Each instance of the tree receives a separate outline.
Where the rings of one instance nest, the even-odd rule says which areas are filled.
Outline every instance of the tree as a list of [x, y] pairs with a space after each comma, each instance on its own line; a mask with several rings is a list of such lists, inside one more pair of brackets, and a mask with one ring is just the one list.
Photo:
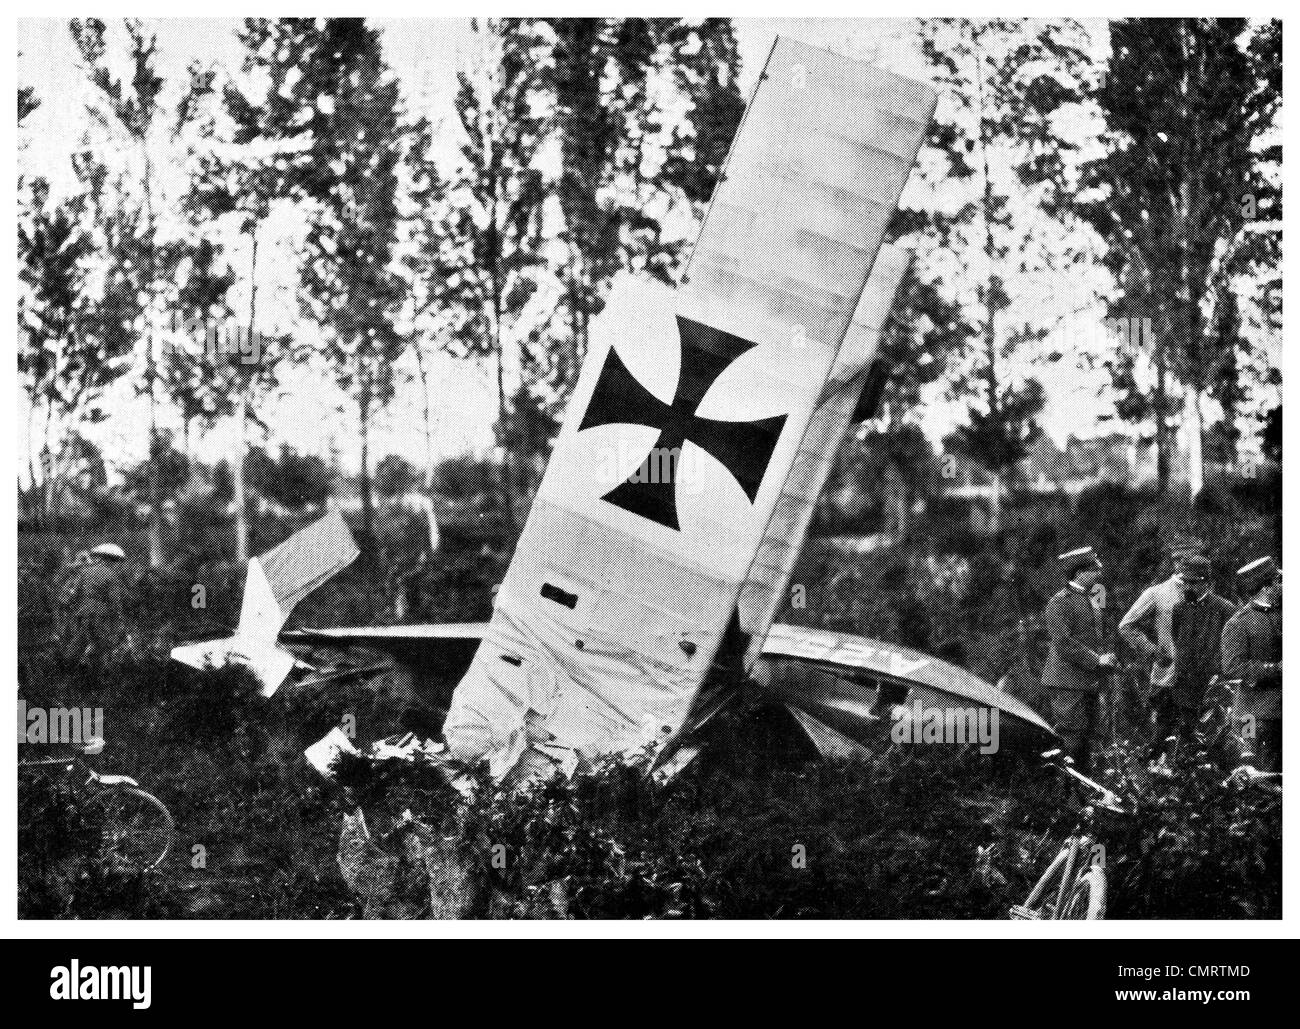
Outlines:
[[384, 62], [379, 32], [360, 19], [332, 19], [299, 23], [296, 31], [307, 56], [320, 73], [298, 77], [290, 91], [324, 116], [313, 118], [311, 140], [299, 186], [312, 205], [302, 270], [302, 307], [321, 329], [320, 353], [336, 382], [356, 405], [361, 451], [360, 486], [362, 505], [361, 538], [364, 547], [373, 541], [374, 515], [370, 462], [371, 422], [394, 395], [394, 368], [405, 345], [396, 327], [404, 305], [404, 283], [396, 268], [398, 162], [402, 151], [398, 120], [399, 97], [396, 77]]
[[996, 532], [999, 512], [998, 496], [1003, 486], [1002, 478], [1026, 457], [1042, 433], [1036, 419], [1045, 405], [1045, 398], [1040, 382], [1029, 378], [1021, 389], [1008, 390], [1001, 395], [995, 409], [970, 411], [968, 424], [961, 426], [945, 441], [945, 445], [955, 453], [972, 458], [992, 473], [993, 502], [991, 507], [990, 528]]
[[[164, 120], [160, 100], [164, 82], [156, 70], [156, 37], [147, 33], [140, 21], [130, 19], [125, 22], [131, 77], [116, 74], [105, 23], [97, 19], [73, 20], [69, 27], [96, 96], [88, 111], [108, 138], [108, 145], [121, 141], [124, 145], [113, 154], [129, 170], [121, 181], [119, 224], [131, 226], [132, 233], [119, 235], [119, 250], [112, 255], [126, 275], [136, 304], [133, 328], [143, 333], [144, 372], [141, 390], [148, 400], [150, 467], [162, 459], [165, 442], [159, 422], [159, 341], [154, 328], [163, 323], [171, 281], [159, 229], [160, 184], [155, 155]], [[150, 565], [156, 567], [163, 563], [161, 491], [157, 473], [153, 475], [148, 497], [148, 530]]]
[[497, 365], [498, 439], [503, 455], [503, 512], [509, 529], [518, 523], [511, 497], [530, 494], [562, 408], [586, 353], [591, 320], [600, 312], [614, 277], [623, 270], [674, 282], [690, 238], [679, 229], [692, 224], [709, 198], [744, 107], [736, 82], [739, 57], [730, 23], [723, 19], [499, 19], [475, 25], [482, 49], [458, 80], [457, 119], [463, 138], [460, 166], [448, 174], [449, 217], [440, 237], [450, 245], [452, 288], [442, 300], [458, 313], [450, 332], [467, 353], [489, 357]]
[[[541, 251], [544, 187], [538, 160], [547, 129], [539, 91], [538, 69], [547, 49], [530, 26], [515, 19], [472, 23], [481, 45], [469, 68], [458, 73], [457, 120], [463, 136], [458, 167], [449, 176], [451, 209], [445, 232], [452, 256], [447, 298], [455, 317], [450, 329], [467, 353], [486, 357], [495, 363], [499, 437], [507, 423], [511, 388], [507, 388], [507, 362], [519, 356], [530, 336], [553, 315], [553, 306], [538, 301], [539, 286], [550, 282]], [[501, 510], [507, 533], [513, 538], [518, 525], [514, 503], [515, 485], [510, 451], [502, 444]]]
[[486, 461], [470, 455], [462, 455], [444, 459], [438, 466], [436, 486], [439, 492], [448, 498], [464, 504], [471, 504], [488, 494], [494, 485], [494, 469]]
[[399, 270], [405, 281], [406, 307], [401, 324], [414, 360], [420, 393], [424, 446], [424, 497], [429, 525], [431, 550], [436, 548], [439, 538], [432, 498], [435, 488], [436, 468], [431, 370], [434, 359], [443, 352], [464, 359], [477, 349], [452, 328], [457, 322], [456, 297], [462, 273], [457, 257], [458, 235], [454, 230], [456, 215], [450, 206], [449, 183], [438, 168], [436, 127], [427, 117], [414, 119], [403, 133], [407, 140], [403, 164], [406, 180], [401, 225], [401, 256]]
[[[1280, 147], [1269, 147], [1267, 137], [1280, 106], [1280, 26], [1272, 22], [1253, 34], [1244, 19], [1134, 19], [1112, 23], [1109, 74], [1099, 97], [1113, 135], [1110, 151], [1091, 168], [1090, 181], [1100, 193], [1088, 216], [1111, 244], [1106, 261], [1118, 277], [1126, 305], [1150, 319], [1153, 332], [1116, 356], [1111, 371], [1124, 402], [1119, 414], [1131, 421], [1154, 420], [1159, 488], [1166, 490], [1170, 479], [1171, 426], [1176, 414], [1176, 384], [1183, 386], [1183, 418], [1189, 441], [1189, 484], [1194, 495], [1202, 484], [1203, 399], [1214, 391], [1242, 343], [1233, 326], [1239, 280], [1251, 267], [1276, 266], [1279, 242], [1280, 189], [1267, 173], [1269, 164], [1280, 158]], [[1143, 365], [1153, 368], [1153, 382], [1144, 382]]]
[[928, 493], [934, 474], [934, 454], [931, 446], [917, 425], [906, 423], [880, 428], [867, 423], [860, 426], [844, 445], [835, 466], [831, 483], [824, 492], [829, 496], [838, 493], [843, 483], [851, 482], [858, 496], [880, 499], [882, 510], [882, 529], [900, 540], [909, 534], [913, 497]]
[[[103, 21], [74, 19], [69, 27], [93, 90], [88, 110], [93, 125], [79, 158], [96, 179], [97, 232], [108, 241], [102, 252], [113, 284], [108, 315], [120, 326], [133, 334], [144, 366], [138, 389], [148, 402], [150, 467], [162, 468], [170, 442], [159, 417], [163, 404], [177, 391], [185, 418], [195, 414], [194, 384], [203, 380], [203, 368], [194, 369], [194, 352], [205, 353], [201, 340], [188, 339], [176, 315], [182, 304], [201, 304], [206, 311], [220, 307], [232, 279], [213, 244], [194, 234], [182, 216], [171, 178], [160, 170], [173, 155], [171, 148], [184, 128], [188, 111], [183, 106], [175, 123], [170, 121], [163, 103], [164, 79], [157, 73], [157, 38], [135, 19], [124, 21], [125, 41], [113, 39]], [[162, 487], [157, 472], [147, 495], [150, 565], [162, 564]]]
[[272, 458], [261, 447], [253, 447], [247, 455], [247, 477], [249, 485], [260, 495], [291, 511], [301, 511], [307, 508], [323, 508], [330, 494], [332, 474], [325, 462], [317, 456], [300, 454], [290, 447], [283, 447], [277, 458]]
[[[674, 283], [689, 240], [666, 232], [674, 211], [685, 209], [687, 225], [697, 220], [711, 196], [745, 106], [736, 81], [740, 58], [729, 19], [556, 18], [539, 20], [552, 52], [542, 65], [540, 86], [550, 95], [551, 130], [559, 146], [561, 170], [554, 186], [563, 220], [558, 236], [563, 255], [558, 268], [566, 337], [549, 370], [556, 401], [566, 398], [586, 354], [591, 320], [602, 310], [614, 275], [626, 270]], [[688, 114], [675, 120], [669, 109], [681, 105]]]
[[242, 341], [228, 338], [229, 294], [235, 282], [235, 274], [225, 261], [219, 245], [202, 236], [202, 222], [195, 224], [196, 234], [189, 242], [190, 253], [178, 263], [177, 314], [173, 321], [171, 346], [165, 361], [159, 363], [159, 375], [167, 395], [178, 407], [182, 423], [183, 451], [189, 456], [194, 424], [209, 425], [229, 410], [232, 391], [232, 369], [240, 363]]
[[951, 271], [958, 281], [952, 295], [977, 331], [963, 367], [953, 370], [954, 395], [971, 397], [970, 421], [953, 440], [990, 471], [992, 478], [990, 528], [998, 530], [1003, 479], [1026, 454], [1037, 430], [1035, 419], [1043, 404], [1042, 387], [1030, 377], [1015, 381], [1007, 370], [1028, 344], [1043, 340], [1063, 316], [1044, 309], [1043, 295], [1077, 277], [1096, 240], [1070, 206], [1082, 161], [1080, 141], [1064, 131], [1062, 114], [1086, 115], [1089, 89], [1095, 76], [1088, 34], [1074, 21], [930, 21], [923, 22], [920, 41], [943, 101], [929, 143], [942, 154], [941, 171], [950, 191], [961, 190], [961, 200], [929, 218], [945, 250], [957, 259]]
[[[40, 487], [40, 511], [47, 516], [56, 506], [59, 487], [83, 428], [106, 417], [101, 405], [104, 392], [128, 371], [133, 339], [129, 326], [134, 305], [120, 272], [111, 267], [98, 269], [95, 227], [105, 187], [99, 168], [84, 160], [76, 163], [82, 190], [67, 198], [56, 201], [44, 179], [34, 180], [18, 227], [19, 299], [18, 373], [28, 398], [28, 477], [32, 487]], [[110, 223], [109, 243], [117, 238]]]
[[173, 438], [165, 430], [160, 433], [155, 448], [145, 462], [126, 468], [123, 473], [123, 489], [127, 495], [145, 504], [153, 504], [157, 496], [164, 500], [173, 499], [185, 485], [189, 476], [189, 461], [185, 454], [175, 447]]
[[19, 87], [17, 91], [17, 122], [20, 127], [27, 117], [35, 111], [40, 105], [41, 101], [32, 87]]
[[1281, 464], [1283, 451], [1282, 410], [1282, 405], [1278, 404], [1267, 411], [1260, 420], [1261, 424], [1259, 435], [1263, 452], [1266, 457]]
[[375, 470], [375, 489], [378, 495], [388, 500], [397, 499], [416, 489], [423, 478], [411, 463], [399, 455], [389, 454], [380, 461]]
[[248, 425], [256, 419], [263, 398], [275, 382], [280, 360], [293, 357], [286, 336], [268, 331], [259, 304], [267, 288], [265, 250], [277, 240], [269, 239], [267, 225], [276, 206], [303, 196], [305, 180], [316, 184], [319, 171], [309, 166], [313, 126], [326, 117], [316, 104], [332, 65], [311, 23], [293, 19], [246, 19], [238, 33], [245, 54], [238, 75], [196, 63], [190, 67], [190, 86], [183, 100], [180, 117], [194, 126], [189, 147], [191, 185], [185, 207], [194, 220], [217, 231], [222, 223], [232, 226], [244, 274], [240, 312], [242, 323], [237, 330], [257, 353], [251, 361], [231, 347], [232, 356], [208, 382], [211, 387], [204, 398], [206, 417], [233, 415], [237, 430], [230, 466], [234, 500], [236, 560], [247, 559], [249, 533], [246, 509], [244, 463], [248, 447]]

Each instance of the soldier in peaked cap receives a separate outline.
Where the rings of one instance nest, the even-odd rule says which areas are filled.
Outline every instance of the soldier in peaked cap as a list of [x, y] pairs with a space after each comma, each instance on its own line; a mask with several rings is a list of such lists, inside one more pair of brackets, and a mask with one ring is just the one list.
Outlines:
[[1172, 611], [1171, 630], [1174, 652], [1176, 656], [1174, 675], [1168, 686], [1153, 692], [1152, 701], [1157, 717], [1154, 751], [1167, 753], [1169, 740], [1189, 741], [1198, 726], [1207, 688], [1220, 667], [1220, 644], [1223, 628], [1236, 611], [1233, 604], [1213, 591], [1210, 580], [1211, 564], [1207, 557], [1192, 554], [1181, 565], [1182, 594]]
[[1085, 546], [1057, 556], [1066, 580], [1066, 586], [1051, 598], [1045, 611], [1045, 622], [1051, 642], [1041, 681], [1047, 696], [1056, 730], [1064, 739], [1066, 751], [1086, 775], [1098, 724], [1099, 695], [1106, 672], [1118, 667], [1115, 655], [1105, 650], [1102, 641], [1102, 614], [1092, 603], [1091, 592], [1101, 579], [1103, 567], [1092, 546]]
[[1249, 563], [1237, 571], [1238, 597], [1247, 603], [1225, 625], [1221, 636], [1223, 670], [1229, 678], [1239, 680], [1234, 697], [1233, 719], [1242, 739], [1242, 762], [1263, 771], [1281, 771], [1282, 644], [1281, 627], [1281, 572], [1272, 557], [1263, 557]]

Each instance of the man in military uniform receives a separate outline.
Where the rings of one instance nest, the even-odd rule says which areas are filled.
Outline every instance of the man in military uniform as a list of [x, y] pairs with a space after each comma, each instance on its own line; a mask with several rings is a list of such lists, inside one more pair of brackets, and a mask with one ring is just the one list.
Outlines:
[[122, 626], [123, 598], [120, 571], [126, 557], [121, 548], [113, 544], [101, 544], [91, 550], [87, 560], [79, 563], [65, 583], [60, 596], [62, 655], [70, 663], [83, 663], [110, 650]]
[[1208, 685], [1220, 669], [1220, 643], [1223, 629], [1235, 612], [1235, 606], [1210, 588], [1211, 563], [1205, 556], [1195, 555], [1185, 559], [1182, 565], [1182, 596], [1172, 610], [1171, 626], [1174, 660], [1174, 673], [1168, 685], [1153, 693], [1152, 702], [1156, 712], [1156, 754], [1167, 754], [1173, 744], [1191, 741], [1199, 724]]
[[1092, 600], [1092, 590], [1100, 583], [1103, 567], [1092, 547], [1087, 546], [1059, 555], [1058, 560], [1067, 578], [1066, 586], [1051, 598], [1045, 612], [1045, 623], [1050, 639], [1050, 646], [1041, 681], [1049, 702], [1052, 719], [1078, 769], [1086, 774], [1090, 765], [1092, 747], [1097, 733], [1099, 696], [1106, 674], [1117, 667], [1116, 655], [1105, 650], [1102, 641], [1102, 613]]
[[1282, 675], [1281, 646], [1281, 572], [1271, 557], [1264, 557], [1251, 562], [1237, 571], [1238, 595], [1249, 602], [1227, 622], [1222, 633], [1222, 660], [1224, 673], [1231, 679], [1240, 680], [1234, 696], [1233, 723], [1242, 738], [1241, 762], [1262, 771], [1281, 771], [1281, 698]]

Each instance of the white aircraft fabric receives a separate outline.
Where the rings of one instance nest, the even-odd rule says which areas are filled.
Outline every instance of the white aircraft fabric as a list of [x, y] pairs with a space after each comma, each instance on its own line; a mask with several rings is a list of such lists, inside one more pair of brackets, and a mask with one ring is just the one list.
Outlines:
[[282, 543], [256, 560], [260, 563], [270, 590], [280, 610], [282, 624], [300, 600], [350, 564], [359, 556], [355, 541], [339, 511], [333, 511], [294, 534]]
[[340, 513], [334, 511], [298, 532], [263, 556], [249, 560], [239, 621], [235, 636], [210, 642], [178, 646], [171, 651], [172, 659], [198, 669], [221, 667], [232, 661], [247, 665], [258, 679], [264, 696], [272, 696], [295, 666], [294, 656], [276, 645], [281, 628], [300, 600], [360, 556], [354, 540]]
[[818, 502], [860, 400], [892, 306], [911, 257], [908, 252], [889, 244], [882, 246], [855, 309], [853, 320], [828, 379], [823, 399], [809, 423], [800, 449], [739, 596], [740, 627], [751, 637], [745, 665], [750, 668], [760, 654], [773, 621], [786, 600], [792, 572], [802, 550]]
[[720, 651], [738, 600], [834, 364], [933, 112], [936, 95], [925, 86], [803, 44], [777, 39], [732, 149], [680, 288], [643, 291], [619, 321], [638, 330], [612, 336], [613, 317], [596, 320], [590, 349], [546, 472], [500, 592], [486, 637], [453, 696], [443, 733], [454, 758], [488, 759], [495, 774], [548, 767], [560, 751], [587, 757], [672, 744]]

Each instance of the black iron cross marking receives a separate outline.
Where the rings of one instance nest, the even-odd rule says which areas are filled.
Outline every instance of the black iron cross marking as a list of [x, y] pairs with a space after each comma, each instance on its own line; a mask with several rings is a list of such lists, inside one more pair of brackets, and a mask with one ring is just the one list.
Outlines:
[[659, 435], [650, 453], [631, 477], [602, 497], [606, 502], [680, 532], [676, 498], [677, 470], [683, 444], [688, 441], [703, 449], [725, 466], [753, 504], [786, 419], [785, 415], [747, 422], [721, 421], [698, 416], [695, 412], [712, 384], [730, 364], [756, 344], [677, 315], [681, 354], [679, 378], [672, 404], [665, 404], [647, 390], [628, 370], [615, 350], [610, 349], [578, 431], [609, 424], [637, 424], [659, 429]]

